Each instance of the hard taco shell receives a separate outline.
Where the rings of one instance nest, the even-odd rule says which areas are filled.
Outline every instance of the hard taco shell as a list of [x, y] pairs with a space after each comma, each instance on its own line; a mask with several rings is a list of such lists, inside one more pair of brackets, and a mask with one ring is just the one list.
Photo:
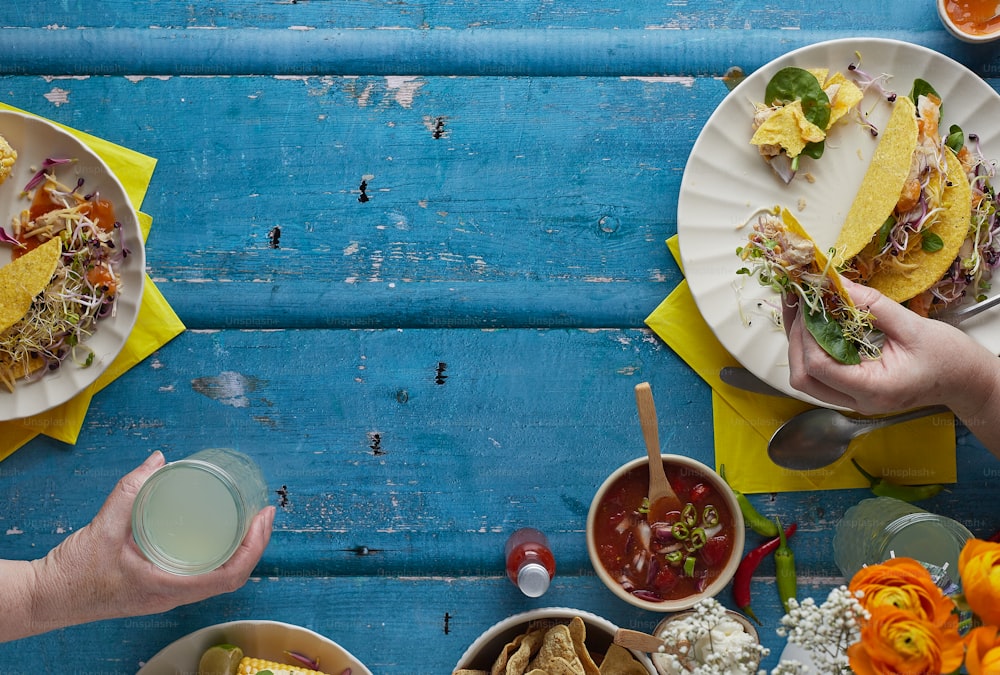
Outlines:
[[905, 260], [906, 271], [883, 268], [875, 272], [865, 284], [878, 290], [896, 302], [904, 302], [929, 289], [944, 276], [955, 259], [969, 231], [971, 208], [971, 188], [962, 166], [953, 152], [947, 148], [947, 180], [942, 200], [943, 211], [938, 219], [927, 231], [935, 233], [942, 240], [943, 246], [938, 251], [929, 252], [917, 247], [908, 253]]
[[898, 201], [911, 166], [911, 159], [917, 145], [918, 131], [915, 106], [909, 97], [898, 97], [858, 191], [848, 213], [835, 245], [834, 263], [839, 266], [859, 253], [870, 241], [893, 210]]

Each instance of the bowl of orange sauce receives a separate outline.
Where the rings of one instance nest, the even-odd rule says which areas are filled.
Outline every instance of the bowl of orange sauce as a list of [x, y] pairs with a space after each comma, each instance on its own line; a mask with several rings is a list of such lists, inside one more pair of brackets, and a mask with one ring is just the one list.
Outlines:
[[950, 33], [959, 39], [971, 43], [983, 43], [992, 41], [1000, 38], [1000, 3], [996, 0], [937, 0], [938, 13], [943, 24]]

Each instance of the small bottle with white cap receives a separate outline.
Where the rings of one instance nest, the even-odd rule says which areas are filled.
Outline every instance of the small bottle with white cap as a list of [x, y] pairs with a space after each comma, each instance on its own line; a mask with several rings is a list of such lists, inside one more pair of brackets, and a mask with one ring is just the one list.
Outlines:
[[511, 534], [505, 545], [506, 567], [508, 578], [528, 597], [539, 597], [546, 592], [555, 573], [555, 560], [547, 539], [544, 533], [534, 528], [526, 527], [518, 530]]

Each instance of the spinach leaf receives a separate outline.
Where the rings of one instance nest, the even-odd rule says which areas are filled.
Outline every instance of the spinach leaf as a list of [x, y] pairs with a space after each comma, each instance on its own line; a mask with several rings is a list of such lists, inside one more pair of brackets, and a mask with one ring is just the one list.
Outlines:
[[964, 145], [964, 133], [959, 125], [952, 124], [949, 129], [949, 132], [945, 140], [946, 145], [957, 154], [961, 150]]
[[765, 89], [764, 103], [768, 105], [787, 104], [800, 99], [805, 118], [821, 129], [826, 130], [830, 116], [830, 101], [815, 76], [808, 71], [797, 67], [787, 67], [778, 71], [768, 83]]
[[810, 313], [804, 305], [802, 311], [803, 320], [807, 329], [821, 347], [835, 359], [841, 363], [852, 365], [860, 363], [861, 359], [857, 346], [845, 337], [839, 325], [830, 319], [828, 314], [818, 310]]
[[942, 102], [938, 109], [943, 116], [944, 107], [942, 98], [929, 82], [920, 78], [915, 78], [912, 89], [911, 90], [910, 97], [914, 104], [917, 105], [919, 96], [931, 94], [932, 95]]
[[896, 223], [896, 218], [891, 213], [880, 227], [877, 233], [877, 248], [880, 252], [884, 248], [888, 240], [889, 235]]
[[921, 247], [923, 251], [930, 253], [936, 252], [942, 249], [944, 245], [944, 243], [941, 237], [933, 232], [923, 232], [921, 236]]

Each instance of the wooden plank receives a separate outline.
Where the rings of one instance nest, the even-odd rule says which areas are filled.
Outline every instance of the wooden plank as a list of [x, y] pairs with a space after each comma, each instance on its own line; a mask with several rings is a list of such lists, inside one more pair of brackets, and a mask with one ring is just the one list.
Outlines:
[[[777, 27], [788, 31], [863, 29], [897, 35], [896, 30], [942, 31], [932, 4], [874, 0], [859, 11], [858, 6], [844, 0], [836, 0], [819, 5], [799, 0], [776, 3], [734, 3], [727, 0], [700, 0], [696, 2], [638, 3], [627, 0], [575, 0], [571, 3], [553, 3], [530, 0], [482, 0], [472, 4], [426, 0], [232, 0], [196, 3], [185, 0], [105, 0], [97, 4], [86, 0], [62, 0], [41, 10], [29, 0], [8, 0], [0, 5], [0, 26], [38, 29], [100, 27], [161, 31], [172, 29], [286, 29], [290, 27], [372, 29], [514, 29], [525, 28], [604, 29], [651, 28], [676, 31], [706, 30], [742, 33]], [[857, 23], [845, 23], [844, 16], [857, 17]]]
[[[2, 74], [29, 75], [135, 75], [156, 76], [189, 75], [411, 75], [590, 76], [721, 75], [734, 64], [750, 71], [789, 51], [846, 34], [827, 30], [786, 30], [780, 27], [751, 32], [693, 28], [685, 31], [626, 28], [612, 30], [570, 29], [445, 30], [263, 29], [240, 30], [142, 29], [95, 29], [53, 32], [43, 41], [27, 30], [5, 30], [4, 39], [20, 55], [17, 61], [0, 68]], [[979, 73], [995, 67], [991, 56], [975, 51], [940, 32], [920, 32], [909, 26], [895, 29], [892, 37], [923, 45], [966, 61]], [[850, 32], [851, 37], [885, 37], [885, 28]]]
[[[451, 672], [466, 648], [498, 619], [537, 607], [564, 606], [595, 612], [623, 627], [651, 632], [661, 617], [655, 613], [635, 609], [614, 598], [595, 576], [566, 576], [558, 574], [546, 596], [533, 600], [523, 597], [506, 579], [498, 576], [454, 577], [369, 576], [257, 578], [235, 593], [156, 616], [107, 621], [87, 627], [71, 628], [14, 643], [0, 644], [0, 656], [9, 675], [35, 675], [39, 672], [61, 672], [75, 663], [81, 672], [132, 673], [168, 643], [204, 626], [229, 620], [260, 619], [284, 621], [312, 629], [339, 643], [379, 675], [439, 675]], [[753, 585], [754, 604], [765, 625], [759, 627], [763, 643], [775, 650], [762, 666], [772, 668], [785, 641], [775, 634], [778, 602], [772, 579], [762, 578]], [[803, 591], [823, 599], [836, 581], [827, 579], [815, 584], [803, 584]]]
[[[72, 449], [39, 439], [0, 464], [8, 498], [0, 507], [0, 540], [6, 557], [32, 558], [90, 520], [117, 479], [156, 448], [173, 460], [204, 447], [236, 445], [258, 458], [273, 490], [286, 486], [274, 542], [261, 563], [262, 573], [330, 575], [385, 572], [400, 575], [467, 575], [483, 569], [499, 570], [497, 554], [507, 533], [521, 525], [537, 525], [550, 533], [566, 574], [590, 574], [582, 535], [590, 499], [604, 477], [624, 461], [643, 454], [631, 388], [640, 380], [650, 381], [656, 394], [664, 448], [713, 464], [709, 391], [670, 350], [642, 330], [443, 330], [261, 331], [202, 331], [185, 333], [95, 398], [79, 443]], [[754, 496], [764, 512], [799, 522], [800, 563], [808, 576], [835, 577], [829, 533], [841, 514], [867, 490]], [[991, 492], [988, 455], [964, 434], [959, 455], [961, 486], [926, 503], [926, 509], [954, 515], [982, 537], [1000, 527], [982, 514], [980, 504]]]

